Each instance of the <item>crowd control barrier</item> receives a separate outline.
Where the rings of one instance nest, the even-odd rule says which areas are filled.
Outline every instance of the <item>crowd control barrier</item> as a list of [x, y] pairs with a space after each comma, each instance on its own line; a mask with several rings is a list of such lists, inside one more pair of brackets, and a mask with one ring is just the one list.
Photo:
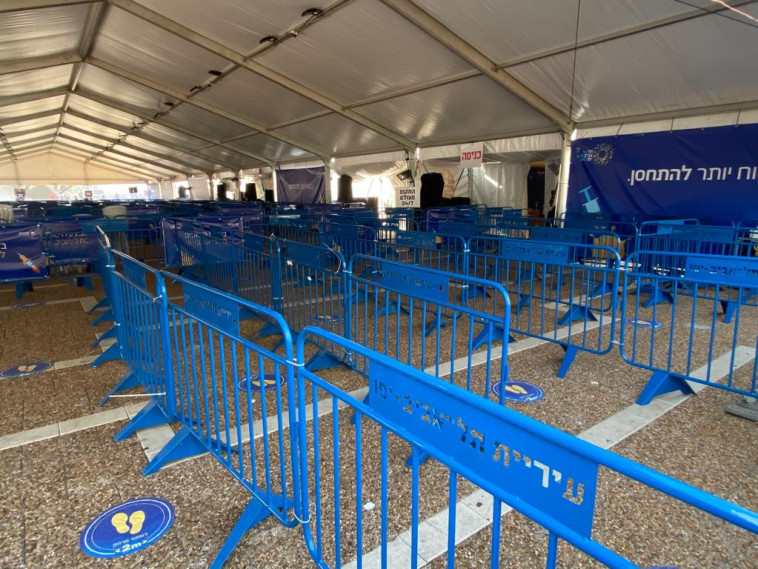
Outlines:
[[664, 253], [696, 254], [734, 256], [751, 256], [754, 247], [758, 246], [758, 240], [755, 240], [749, 229], [727, 226], [710, 226], [697, 224], [677, 223], [673, 221], [664, 222], [650, 222], [642, 224], [635, 248], [641, 251], [659, 251]]
[[469, 240], [469, 274], [498, 283], [503, 283], [506, 290], [517, 298], [510, 323], [510, 332], [554, 342], [566, 351], [558, 376], [564, 378], [579, 351], [603, 355], [612, 350], [615, 336], [617, 297], [620, 286], [620, 262], [617, 250], [600, 246], [488, 237], [474, 237]]
[[[292, 241], [284, 241], [283, 246], [281, 268], [282, 301], [280, 312], [295, 334], [309, 325], [316, 325], [343, 336], [349, 335], [346, 305], [345, 273], [346, 261], [342, 253], [325, 245], [316, 246]], [[315, 345], [317, 352], [305, 363], [308, 368], [314, 370], [341, 365], [350, 366], [350, 357], [331, 343]]]
[[[488, 558], [477, 561], [481, 566], [500, 567], [501, 540], [509, 537], [502, 529], [503, 504], [510, 506], [547, 530], [546, 568], [556, 568], [559, 540], [563, 540], [609, 567], [630, 568], [639, 566], [602, 543], [595, 529], [595, 504], [601, 499], [597, 475], [601, 467], [624, 479], [631, 480], [748, 531], [758, 533], [758, 515], [740, 507], [507, 408], [450, 385], [363, 346], [310, 326], [302, 331], [297, 342], [297, 359], [302, 362], [306, 342], [332, 342], [369, 362], [369, 399], [362, 403], [302, 366], [297, 368], [300, 458], [305, 542], [317, 567], [338, 569], [356, 560], [355, 566], [394, 566], [398, 560], [392, 557], [391, 542], [401, 531], [410, 547], [408, 566], [417, 568], [421, 546], [421, 501], [431, 493], [447, 494], [449, 505], [461, 501], [458, 478], [468, 480], [495, 498], [491, 502], [492, 535]], [[444, 530], [432, 529], [437, 534], [447, 532], [447, 567], [455, 567], [455, 544], [459, 539], [458, 508], [450, 507]], [[420, 456], [430, 456], [447, 468], [447, 487], [425, 485]], [[398, 484], [397, 442], [411, 447], [410, 481]], [[393, 508], [400, 505], [406, 512], [410, 506], [410, 529], [398, 528]], [[355, 415], [352, 426], [339, 421], [340, 408]], [[365, 504], [368, 499], [377, 500], [376, 512], [368, 513]], [[316, 401], [333, 412], [323, 415], [318, 412]], [[374, 548], [379, 553], [364, 562], [363, 555]]]
[[[365, 346], [438, 377], [449, 376], [448, 381], [461, 384], [481, 396], [488, 397], [492, 384], [496, 381], [506, 382], [508, 378], [507, 355], [507, 341], [509, 334], [510, 305], [507, 293], [499, 284], [472, 277], [356, 254], [349, 262], [347, 281], [347, 323], [345, 336]], [[483, 355], [484, 378], [475, 377], [472, 361]], [[359, 373], [368, 374], [368, 362], [353, 356], [352, 365]], [[496, 354], [491, 346], [496, 341], [503, 341], [502, 353]], [[494, 361], [502, 356], [496, 377], [490, 375], [496, 368]], [[482, 354], [476, 354], [476, 349], [486, 344]], [[500, 391], [500, 403], [504, 402], [504, 390]]]
[[425, 232], [390, 230], [381, 230], [376, 245], [376, 256], [396, 261], [444, 271], [465, 274], [467, 265], [467, 258], [468, 248], [465, 239], [458, 235], [444, 236], [433, 233]]
[[[114, 315], [117, 340], [102, 357], [91, 365], [96, 366], [105, 361], [121, 358], [128, 368], [126, 375], [116, 384], [100, 403], [104, 404], [113, 394], [139, 386], [143, 387], [152, 402], [133, 420], [133, 424], [143, 424], [141, 417], [160, 418], [160, 423], [167, 422], [175, 407], [172, 375], [172, 370], [167, 366], [168, 350], [164, 334], [167, 330], [163, 305], [168, 300], [164, 280], [159, 272], [121, 252], [110, 249], [107, 237], [103, 234], [100, 239], [102, 255], [107, 267], [108, 290]], [[119, 439], [134, 431], [129, 423], [123, 430]]]
[[[339, 568], [356, 557], [360, 568], [365, 550], [377, 546], [382, 566], [388, 566], [390, 541], [407, 528], [398, 526], [390, 506], [410, 497], [410, 529], [411, 567], [415, 566], [420, 547], [421, 503], [426, 492], [446, 492], [451, 505], [459, 501], [459, 476], [493, 496], [490, 566], [499, 566], [503, 502], [547, 529], [547, 567], [555, 567], [559, 540], [563, 540], [610, 567], [638, 567], [607, 546], [594, 534], [599, 468], [605, 468], [745, 530], [758, 534], [758, 515], [525, 416], [331, 332], [310, 326], [300, 330], [295, 351], [289, 329], [281, 314], [174, 274], [161, 273], [116, 251], [109, 266], [114, 285], [113, 297], [125, 361], [151, 397], [151, 403], [116, 436], [120, 440], [135, 430], [177, 420], [182, 427], [143, 471], [148, 475], [166, 462], [208, 451], [252, 496], [210, 567], [220, 568], [247, 531], [271, 515], [289, 529], [302, 523], [306, 546], [317, 566]], [[304, 366], [308, 346], [330, 344], [367, 362], [369, 399], [362, 403]], [[283, 356], [246, 340], [239, 325], [245, 310], [278, 326], [283, 339]], [[422, 485], [421, 460], [431, 456], [448, 470], [448, 488]], [[394, 483], [390, 476], [402, 471], [396, 445], [410, 445], [410, 492]], [[366, 499], [379, 500], [380, 530], [373, 542], [366, 535]], [[457, 508], [451, 508], [447, 526], [448, 562], [454, 563]], [[172, 279], [182, 287], [181, 300], [169, 302], [161, 279]], [[352, 414], [352, 424], [339, 418]], [[379, 442], [369, 447], [367, 436]]]
[[[622, 307], [621, 354], [629, 364], [654, 372], [638, 400], [641, 405], [648, 404], [655, 396], [671, 391], [694, 392], [688, 382], [695, 382], [750, 396], [757, 397], [758, 359], [755, 354], [758, 349], [758, 258], [637, 251], [628, 258]], [[650, 302], [651, 298], [664, 298], [666, 303]], [[712, 364], [719, 357], [725, 364], [718, 366]], [[661, 270], [661, 266], [667, 267], [676, 266], [677, 270]], [[726, 313], [723, 321], [719, 316], [720, 307]], [[705, 365], [705, 373], [695, 373]]]

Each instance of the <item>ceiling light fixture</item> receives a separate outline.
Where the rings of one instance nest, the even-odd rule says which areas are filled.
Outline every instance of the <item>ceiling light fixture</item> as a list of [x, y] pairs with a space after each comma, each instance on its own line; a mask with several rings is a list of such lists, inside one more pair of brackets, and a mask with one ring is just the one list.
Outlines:
[[211, 75], [217, 77], [221, 76], [223, 74], [221, 71], [213, 69], [212, 69], [207, 72]]
[[323, 14], [323, 10], [319, 8], [309, 8], [302, 12], [301, 17], [315, 17], [319, 16]]
[[265, 43], [274, 43], [278, 41], [278, 37], [273, 35], [269, 35], [264, 37], [258, 42], [262, 44]]

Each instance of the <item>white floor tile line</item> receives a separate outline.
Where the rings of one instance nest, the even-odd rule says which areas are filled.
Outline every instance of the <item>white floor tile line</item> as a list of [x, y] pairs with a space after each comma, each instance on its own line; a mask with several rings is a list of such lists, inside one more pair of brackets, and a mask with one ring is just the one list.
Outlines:
[[[578, 437], [606, 449], [611, 448], [691, 397], [680, 392], [675, 392], [658, 397], [646, 406], [632, 405], [579, 434]], [[491, 524], [493, 497], [480, 489], [456, 503], [456, 546]], [[447, 534], [449, 509], [446, 508], [419, 524], [419, 539], [418, 546], [419, 568], [447, 553]], [[411, 534], [409, 529], [388, 544], [388, 567], [407, 567], [411, 554]], [[711, 377], [722, 379], [729, 374], [732, 355], [732, 350], [712, 361], [710, 369]], [[734, 352], [734, 370], [749, 363], [755, 358], [755, 351], [745, 346], [738, 346]], [[363, 568], [370, 569], [381, 567], [381, 549], [377, 548], [362, 556]], [[707, 365], [695, 370], [693, 377], [704, 379], [709, 371]], [[689, 382], [696, 393], [702, 391], [707, 385], [694, 382]], [[501, 515], [505, 515], [513, 509], [503, 504]], [[353, 560], [342, 568], [353, 569], [358, 564]]]
[[[48, 301], [44, 301], [45, 305], [56, 305], [80, 302], [86, 312], [88, 310], [87, 306], [93, 306], [97, 302], [93, 296], [87, 296], [85, 297], [81, 297], [62, 299]], [[0, 311], [13, 310], [16, 305], [24, 304], [23, 300], [19, 300], [17, 304], [8, 306], [0, 306]]]
[[127, 419], [131, 415], [141, 410], [145, 403], [136, 403], [129, 405], [77, 418], [59, 422], [7, 435], [0, 437], [0, 451], [57, 437]]

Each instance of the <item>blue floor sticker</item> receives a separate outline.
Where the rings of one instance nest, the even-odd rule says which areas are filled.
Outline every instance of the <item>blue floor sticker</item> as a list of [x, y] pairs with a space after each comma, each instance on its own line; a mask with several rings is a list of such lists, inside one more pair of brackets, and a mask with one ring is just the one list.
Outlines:
[[654, 328], [656, 329], [661, 327], [662, 325], [660, 322], [647, 319], [637, 318], [638, 319], [628, 318], [624, 321], [628, 324], [640, 328], [647, 328], [651, 329]]
[[[273, 373], [265, 373], [263, 376], [263, 387], [264, 391], [275, 389], [277, 385], [277, 374]], [[250, 383], [252, 391], [260, 391], [261, 385], [260, 374], [253, 374], [250, 378]], [[243, 379], [238, 382], [238, 388], [242, 391], [247, 391], [247, 384], [246, 379]], [[286, 378], [280, 374], [278, 376], [278, 385], [282, 385], [286, 382]]]
[[0, 378], [5, 379], [9, 379], [22, 377], [48, 371], [53, 367], [53, 363], [42, 361], [30, 362], [7, 368], [1, 371], [0, 372]]
[[30, 308], [44, 306], [46, 303], [43, 301], [39, 301], [41, 302], [28, 303], [13, 305], [13, 309], [26, 309]]
[[[544, 397], [544, 393], [540, 388], [533, 384], [519, 381], [508, 381], [506, 384], [504, 398], [509, 401], [526, 402], [532, 402], [540, 400]], [[499, 398], [501, 391], [501, 382], [497, 382], [492, 385], [491, 390], [494, 395]]]
[[157, 498], [142, 498], [128, 501], [108, 509], [88, 524], [80, 535], [80, 546], [83, 552], [93, 557], [106, 558], [120, 557], [140, 550], [152, 544], [165, 534], [174, 522], [174, 508], [167, 502]]

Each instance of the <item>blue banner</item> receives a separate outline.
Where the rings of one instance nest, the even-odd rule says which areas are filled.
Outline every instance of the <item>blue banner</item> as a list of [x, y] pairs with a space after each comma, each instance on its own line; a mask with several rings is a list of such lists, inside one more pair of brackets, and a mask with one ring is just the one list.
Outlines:
[[583, 139], [573, 142], [567, 211], [571, 213], [620, 214], [725, 220], [758, 219], [756, 188], [758, 181], [758, 125], [734, 126]]
[[43, 250], [42, 230], [36, 225], [13, 225], [0, 228], [0, 282], [24, 280], [43, 279], [48, 277], [48, 270]]
[[287, 170], [276, 170], [277, 190], [277, 198], [279, 202], [302, 204], [312, 204], [324, 202], [325, 196], [325, 168], [311, 168]]

